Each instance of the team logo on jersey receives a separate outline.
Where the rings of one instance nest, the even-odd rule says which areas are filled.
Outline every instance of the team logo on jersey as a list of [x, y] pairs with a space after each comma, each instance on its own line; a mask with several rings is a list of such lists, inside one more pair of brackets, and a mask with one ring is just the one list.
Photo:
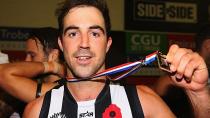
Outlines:
[[81, 113], [79, 114], [79, 118], [84, 118], [93, 117], [94, 115], [94, 113], [92, 112], [87, 111], [86, 113]]
[[51, 116], [49, 117], [52, 118], [67, 118], [65, 114], [62, 114], [60, 111], [59, 113], [55, 113]]
[[120, 109], [117, 105], [113, 104], [110, 104], [112, 105], [108, 105], [110, 106], [106, 108], [104, 113], [103, 114], [103, 118], [122, 118], [121, 110]]

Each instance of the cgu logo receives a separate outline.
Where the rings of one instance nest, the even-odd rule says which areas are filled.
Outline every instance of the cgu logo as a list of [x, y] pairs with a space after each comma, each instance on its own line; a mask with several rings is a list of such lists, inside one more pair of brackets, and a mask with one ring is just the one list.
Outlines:
[[139, 34], [135, 34], [131, 36], [131, 45], [137, 45], [152, 46], [159, 46], [161, 41], [161, 36], [159, 35], [143, 34], [141, 35]]

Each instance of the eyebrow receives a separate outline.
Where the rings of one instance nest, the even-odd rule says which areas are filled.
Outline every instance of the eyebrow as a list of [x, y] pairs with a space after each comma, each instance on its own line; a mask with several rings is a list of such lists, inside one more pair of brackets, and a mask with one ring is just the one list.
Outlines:
[[[104, 34], [105, 32], [105, 31], [101, 26], [97, 25], [92, 25], [94, 26], [90, 26], [89, 29], [98, 29], [102, 31]], [[64, 35], [68, 30], [75, 29], [79, 29], [79, 27], [75, 26], [70, 26], [64, 29]]]
[[104, 34], [105, 32], [105, 31], [102, 27], [98, 25], [94, 25], [94, 26], [89, 27], [89, 29], [100, 29]]
[[79, 27], [75, 26], [70, 26], [64, 29], [64, 35], [68, 30], [73, 29], [79, 29]]

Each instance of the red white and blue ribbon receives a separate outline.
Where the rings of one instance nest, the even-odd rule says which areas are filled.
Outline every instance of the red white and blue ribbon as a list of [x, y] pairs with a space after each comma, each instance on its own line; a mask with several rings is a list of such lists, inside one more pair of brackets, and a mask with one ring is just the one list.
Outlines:
[[83, 81], [88, 80], [102, 76], [107, 76], [122, 72], [125, 72], [121, 74], [114, 78], [108, 78], [113, 81], [119, 80], [126, 77], [130, 75], [140, 68], [143, 65], [147, 65], [155, 61], [156, 59], [156, 57], [158, 53], [158, 51], [156, 51], [149, 55], [148, 54], [144, 60], [134, 61], [136, 62], [130, 62], [116, 66], [105, 70], [90, 77], [86, 78], [66, 78], [68, 82], [70, 82]]

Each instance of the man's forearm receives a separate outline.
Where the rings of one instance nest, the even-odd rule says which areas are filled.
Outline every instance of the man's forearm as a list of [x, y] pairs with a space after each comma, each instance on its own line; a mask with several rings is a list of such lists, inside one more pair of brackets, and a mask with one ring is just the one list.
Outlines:
[[186, 92], [188, 96], [191, 101], [194, 112], [195, 117], [198, 118], [206, 118], [210, 116], [210, 90], [208, 86], [205, 86], [207, 87], [203, 90], [199, 92], [192, 91], [190, 90], [186, 90]]
[[0, 75], [5, 76], [3, 75], [14, 76], [22, 77], [31, 78], [37, 75], [45, 73], [53, 72], [58, 69], [54, 67], [56, 67], [54, 63], [52, 62], [17, 62], [15, 63], [10, 63], [2, 65], [0, 65], [0, 72], [3, 72]]

